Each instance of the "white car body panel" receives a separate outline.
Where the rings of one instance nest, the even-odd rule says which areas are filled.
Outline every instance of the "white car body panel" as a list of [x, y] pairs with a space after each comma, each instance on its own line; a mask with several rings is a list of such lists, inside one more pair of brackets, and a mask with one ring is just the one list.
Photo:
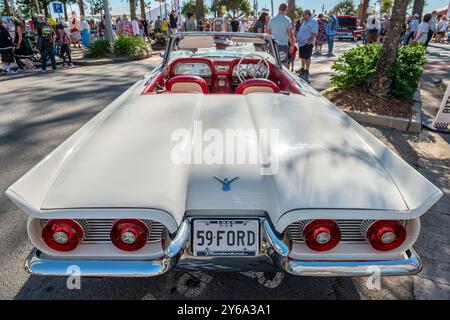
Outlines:
[[[354, 121], [313, 90], [305, 90], [305, 95], [261, 94], [239, 95], [165, 94], [140, 96], [144, 84], [143, 80], [133, 86], [9, 188], [6, 194], [27, 213], [37, 218], [68, 216], [75, 218], [73, 212], [78, 210], [77, 215], [85, 215], [85, 210], [94, 210], [99, 218], [114, 215], [112, 208], [128, 211], [133, 208], [152, 213], [173, 232], [181, 222], [187, 210], [231, 210], [237, 212], [248, 210], [261, 210], [267, 212], [276, 230], [282, 232], [290, 223], [303, 219], [319, 218], [360, 219], [410, 219], [418, 217], [441, 197], [441, 191]], [[279, 129], [280, 143], [277, 150], [279, 157], [279, 172], [274, 175], [261, 176], [259, 165], [181, 165], [171, 162], [171, 152], [176, 143], [170, 139], [173, 131], [181, 128], [193, 131], [193, 121], [201, 121], [204, 129], [215, 128], [225, 133], [225, 129]], [[229, 192], [224, 192], [213, 176], [239, 177]]]

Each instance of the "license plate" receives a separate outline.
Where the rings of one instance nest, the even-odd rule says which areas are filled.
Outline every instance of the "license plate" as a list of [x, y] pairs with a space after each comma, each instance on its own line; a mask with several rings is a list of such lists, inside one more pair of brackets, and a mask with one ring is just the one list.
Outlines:
[[193, 254], [196, 256], [253, 256], [257, 255], [259, 248], [259, 221], [250, 219], [228, 219], [218, 220], [196, 219], [193, 225]]

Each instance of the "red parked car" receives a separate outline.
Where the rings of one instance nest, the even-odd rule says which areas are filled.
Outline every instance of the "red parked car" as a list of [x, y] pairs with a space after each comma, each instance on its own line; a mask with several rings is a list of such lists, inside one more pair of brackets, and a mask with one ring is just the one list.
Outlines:
[[345, 39], [349, 39], [353, 41], [362, 39], [365, 33], [365, 28], [358, 18], [355, 16], [346, 15], [337, 16], [339, 23], [339, 27], [336, 34], [336, 38], [340, 40]]

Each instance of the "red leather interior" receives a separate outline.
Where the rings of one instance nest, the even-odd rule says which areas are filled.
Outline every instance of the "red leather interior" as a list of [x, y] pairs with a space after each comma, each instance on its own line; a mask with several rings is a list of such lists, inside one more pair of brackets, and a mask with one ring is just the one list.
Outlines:
[[[242, 86], [237, 78], [233, 73], [233, 70], [240, 60], [240, 58], [230, 59], [213, 59], [197, 57], [186, 57], [177, 59], [168, 64], [161, 72], [147, 83], [142, 94], [150, 94], [161, 93], [161, 91], [157, 92], [158, 89], [166, 90], [170, 92], [174, 82], [178, 83], [182, 82], [198, 84], [195, 90], [191, 90], [186, 86], [186, 91], [182, 90], [183, 85], [176, 85], [177, 89], [173, 91], [184, 92], [199, 92], [199, 86], [201, 86], [201, 91], [205, 93], [218, 94], [231, 94], [236, 93], [241, 94], [249, 86], [259, 86], [256, 81], [265, 82], [262, 86], [268, 88], [268, 86], [277, 92], [282, 91], [288, 91], [295, 94], [301, 94], [300, 88], [291, 76], [287, 74], [285, 70], [275, 67], [269, 62], [270, 73], [269, 71], [269, 84], [263, 79], [251, 79]], [[175, 66], [179, 63], [206, 63], [211, 69], [211, 76], [201, 78], [197, 76], [187, 75], [174, 75]], [[249, 58], [243, 60], [243, 63], [257, 63], [259, 59]], [[234, 90], [240, 86], [239, 92]]]
[[250, 79], [241, 83], [236, 89], [235, 93], [238, 94], [243, 94], [246, 90], [247, 89], [254, 87], [262, 87], [272, 89], [273, 93], [277, 93], [281, 90], [279, 88], [273, 81], [265, 79]]
[[[208, 85], [204, 79], [200, 77], [191, 75], [179, 75], [171, 78], [167, 81], [166, 86], [166, 90], [170, 92], [174, 86], [175, 84], [184, 83], [188, 84], [190, 83], [195, 85], [195, 84], [199, 86], [203, 92], [205, 94], [209, 93]], [[192, 92], [192, 90], [187, 90], [187, 92]]]

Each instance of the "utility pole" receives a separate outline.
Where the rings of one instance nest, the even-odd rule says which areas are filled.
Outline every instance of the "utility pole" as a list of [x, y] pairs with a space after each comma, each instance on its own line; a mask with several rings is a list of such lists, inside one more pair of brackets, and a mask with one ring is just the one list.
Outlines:
[[323, 3], [322, 8], [322, 9], [321, 13], [324, 14], [325, 7]]
[[274, 7], [273, 0], [271, 0], [271, 14], [272, 18], [274, 15]]

